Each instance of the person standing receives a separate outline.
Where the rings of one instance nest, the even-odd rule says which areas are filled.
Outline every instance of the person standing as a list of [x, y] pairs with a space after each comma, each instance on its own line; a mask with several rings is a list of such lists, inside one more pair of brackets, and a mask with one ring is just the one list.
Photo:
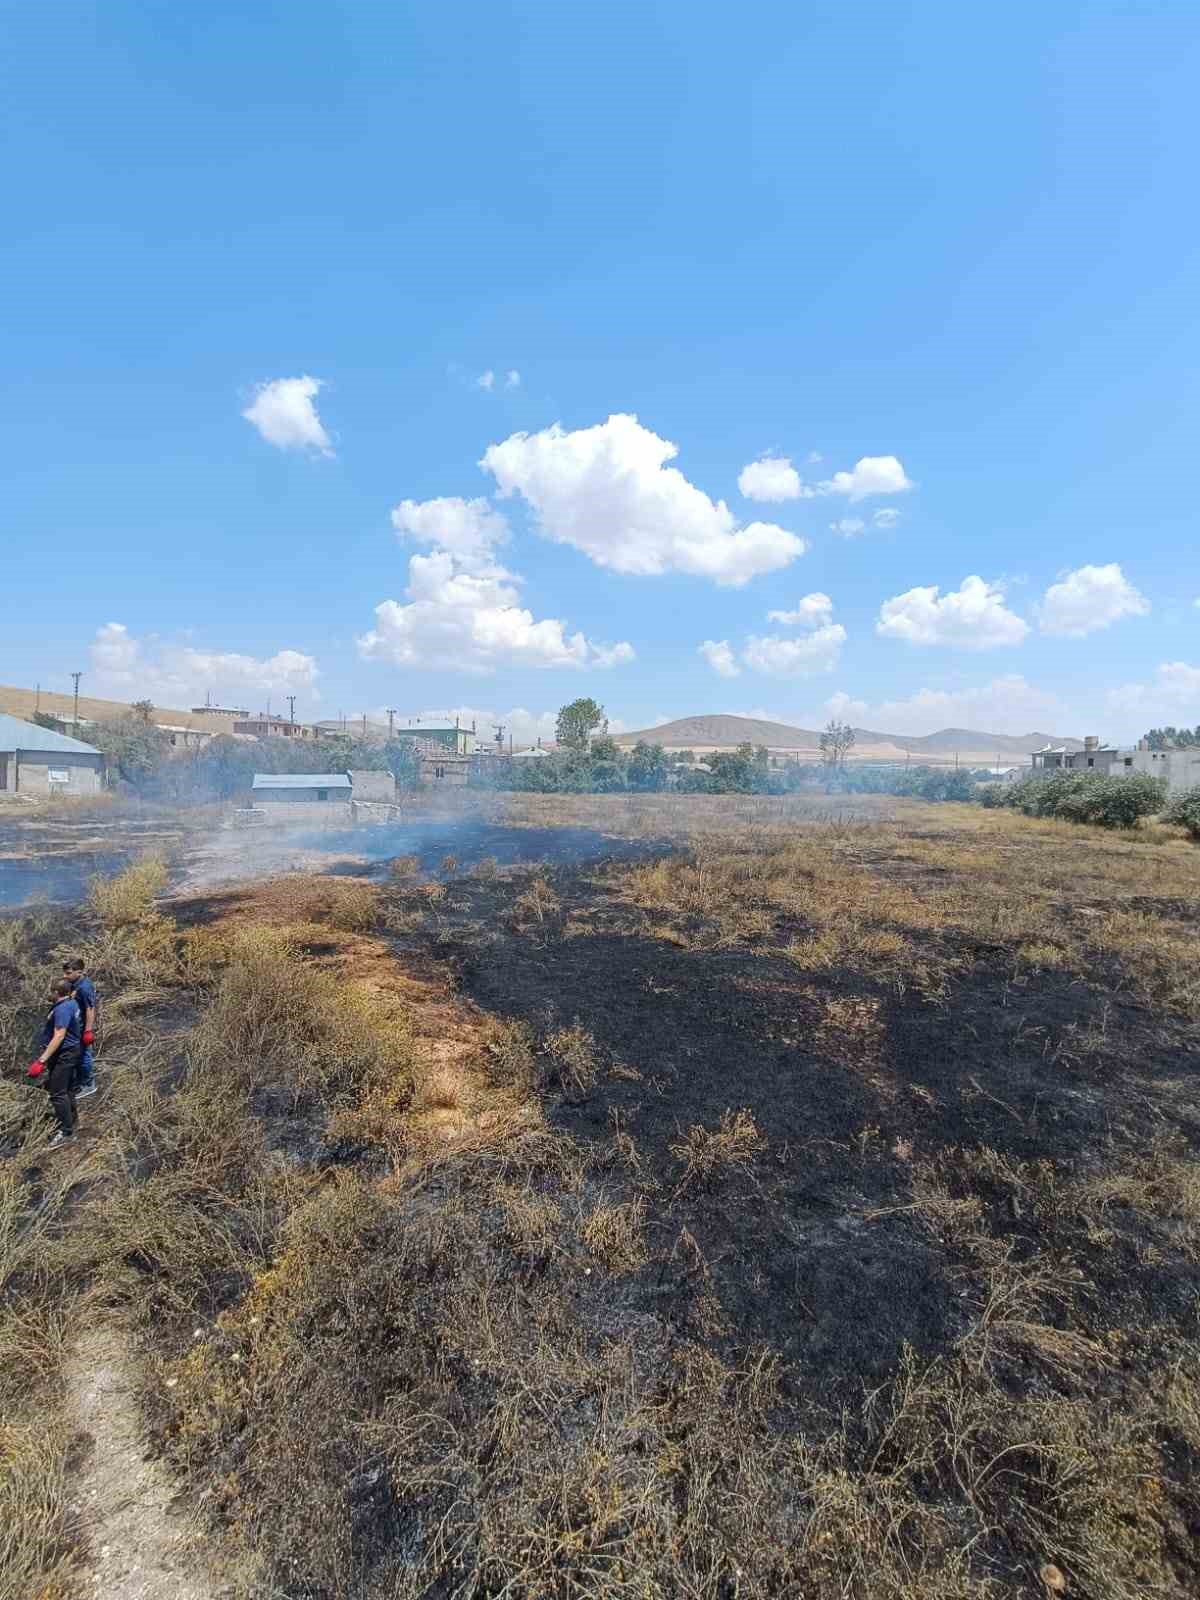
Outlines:
[[57, 1149], [74, 1139], [77, 1120], [74, 1083], [82, 1045], [82, 1022], [79, 1007], [72, 993], [72, 984], [65, 978], [52, 985], [49, 1010], [42, 1031], [40, 1053], [27, 1070], [29, 1077], [42, 1082], [49, 1093], [51, 1105], [58, 1123], [58, 1129], [49, 1142], [49, 1150]]
[[80, 1010], [82, 1032], [80, 1054], [75, 1080], [76, 1099], [86, 1098], [96, 1093], [93, 1046], [95, 1041], [95, 1026], [97, 1018], [97, 994], [92, 980], [86, 975], [84, 959], [80, 957], [64, 963], [63, 976], [72, 986], [73, 996]]

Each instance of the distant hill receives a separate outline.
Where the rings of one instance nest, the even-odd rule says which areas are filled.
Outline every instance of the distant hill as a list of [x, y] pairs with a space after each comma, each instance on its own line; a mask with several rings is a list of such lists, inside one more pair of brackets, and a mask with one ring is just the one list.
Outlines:
[[[37, 709], [69, 721], [74, 713], [73, 694], [31, 690], [0, 685], [0, 711], [30, 721]], [[201, 714], [155, 706], [154, 719], [155, 723], [195, 729], [212, 733], [231, 732], [235, 718], [209, 714]], [[111, 721], [127, 715], [130, 710], [130, 702], [120, 702], [80, 695], [78, 706], [79, 717], [88, 721]]]
[[[1062, 744], [1075, 749], [1082, 748], [1082, 740], [1036, 732], [1017, 736], [954, 728], [923, 736], [895, 735], [856, 727], [855, 757], [878, 759], [902, 759], [910, 755], [936, 761], [966, 755], [976, 759], [976, 764], [985, 765], [997, 758], [1024, 758], [1047, 744]], [[820, 731], [775, 722], [723, 714], [711, 714], [678, 719], [656, 728], [626, 732], [617, 737], [617, 744], [628, 747], [641, 738], [671, 748], [711, 749], [730, 748], [746, 742], [779, 751], [793, 751], [801, 755], [820, 751]]]

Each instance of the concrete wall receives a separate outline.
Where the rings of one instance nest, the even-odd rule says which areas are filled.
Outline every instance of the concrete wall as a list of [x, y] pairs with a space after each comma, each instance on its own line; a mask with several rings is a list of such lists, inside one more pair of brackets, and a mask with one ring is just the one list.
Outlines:
[[[58, 794], [69, 796], [85, 796], [99, 794], [103, 788], [103, 757], [83, 755], [74, 752], [61, 754], [38, 751], [22, 752], [8, 752], [5, 763], [6, 780], [9, 790], [31, 796]], [[65, 781], [50, 782], [51, 771], [65, 775]]]
[[[252, 790], [251, 803], [255, 806], [271, 807], [289, 804], [321, 804], [338, 802], [348, 803], [351, 798], [351, 790], [344, 785], [334, 786], [314, 786], [310, 788], [299, 786], [280, 789]], [[326, 796], [325, 801], [318, 798], [322, 793]]]
[[391, 771], [355, 770], [349, 773], [353, 784], [353, 795], [355, 800], [394, 802], [396, 797], [396, 783]]
[[252, 802], [254, 808], [263, 812], [265, 817], [264, 827], [287, 826], [303, 826], [309, 828], [348, 828], [352, 822], [352, 806], [349, 801], [335, 802], [300, 801], [295, 803], [274, 801], [263, 805], [261, 796], [256, 796]]

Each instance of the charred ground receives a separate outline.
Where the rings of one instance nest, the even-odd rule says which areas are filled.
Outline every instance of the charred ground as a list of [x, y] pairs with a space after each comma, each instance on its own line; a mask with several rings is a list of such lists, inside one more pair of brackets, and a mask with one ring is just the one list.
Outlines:
[[[131, 915], [118, 895], [97, 929], [143, 1056], [103, 1109], [87, 1235], [47, 1237], [36, 1281], [91, 1285], [138, 1340], [151, 1427], [250, 1595], [333, 1597], [881, 1597], [1188, 1596], [1199, 1582], [1200, 1367], [1195, 1352], [1200, 1297], [1199, 866], [1195, 851], [1164, 832], [1123, 840], [990, 812], [914, 806], [892, 817], [792, 816], [753, 802], [684, 807], [587, 799], [516, 808], [512, 833], [561, 824], [591, 829], [582, 861], [567, 834], [498, 862], [474, 851], [395, 861], [386, 877], [284, 878]], [[158, 1023], [187, 1015], [185, 1043]]]

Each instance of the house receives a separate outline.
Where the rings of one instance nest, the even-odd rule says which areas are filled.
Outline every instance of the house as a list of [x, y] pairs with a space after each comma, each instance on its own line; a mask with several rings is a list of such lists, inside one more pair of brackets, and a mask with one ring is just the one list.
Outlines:
[[412, 739], [424, 745], [437, 744], [450, 754], [456, 756], [466, 756], [474, 752], [476, 737], [474, 725], [469, 729], [460, 727], [457, 721], [453, 724], [418, 723], [395, 727], [391, 734], [395, 740]]
[[0, 790], [32, 796], [55, 794], [76, 796], [98, 794], [104, 785], [105, 758], [97, 749], [75, 738], [49, 730], [0, 712]]
[[465, 787], [468, 783], [474, 761], [473, 755], [456, 749], [435, 738], [427, 738], [406, 732], [405, 736], [411, 743], [418, 757], [418, 781], [424, 787]]
[[234, 734], [251, 737], [261, 740], [275, 737], [308, 740], [315, 738], [314, 729], [286, 718], [259, 713], [256, 717], [236, 722], [232, 725]]
[[1102, 744], [1098, 736], [1087, 736], [1082, 750], [1073, 751], [1063, 747], [1048, 746], [1032, 755], [1034, 775], [1060, 771], [1094, 771], [1107, 777], [1146, 775], [1164, 780], [1169, 794], [1175, 794], [1200, 785], [1200, 747], [1188, 747], [1159, 751], [1150, 749], [1148, 741], [1144, 739], [1134, 746], [1118, 746]]

